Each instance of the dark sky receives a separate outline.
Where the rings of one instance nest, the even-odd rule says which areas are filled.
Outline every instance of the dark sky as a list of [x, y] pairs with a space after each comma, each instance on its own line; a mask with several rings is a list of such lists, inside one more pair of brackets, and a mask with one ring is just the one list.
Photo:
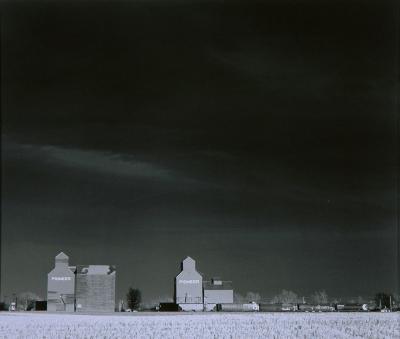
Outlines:
[[379, 291], [394, 291], [399, 287], [396, 185], [397, 161], [396, 102], [397, 46], [395, 1], [253, 1], [125, 1], [116, 2], [85, 1], [2, 1], [2, 278], [3, 296], [28, 289], [45, 296], [47, 273], [53, 266], [53, 257], [61, 250], [68, 254], [73, 264], [116, 264], [119, 296], [123, 296], [130, 284], [141, 288], [146, 301], [173, 295], [173, 277], [178, 273], [180, 260], [188, 254], [197, 260], [199, 270], [207, 277], [218, 276], [232, 281], [237, 292], [255, 291], [267, 298], [286, 288], [305, 296], [324, 288], [330, 296], [370, 296]]

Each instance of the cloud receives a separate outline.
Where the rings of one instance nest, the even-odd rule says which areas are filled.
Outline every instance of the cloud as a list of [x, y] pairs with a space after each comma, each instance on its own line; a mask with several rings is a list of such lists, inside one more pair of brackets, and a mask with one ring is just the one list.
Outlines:
[[129, 176], [165, 180], [176, 178], [172, 171], [153, 164], [135, 159], [131, 156], [125, 154], [87, 150], [72, 149], [53, 146], [41, 146], [40, 151], [51, 161], [56, 162], [62, 165], [82, 170], [86, 170], [121, 176]]
[[32, 158], [44, 164], [52, 164], [77, 170], [116, 176], [122, 176], [156, 180], [175, 180], [180, 176], [175, 171], [163, 167], [159, 165], [137, 159], [132, 155], [120, 153], [69, 148], [50, 145], [23, 144], [13, 141], [8, 138], [3, 138], [3, 150], [6, 154], [7, 158]]
[[203, 176], [195, 175], [186, 169], [178, 168], [172, 163], [168, 161], [159, 159], [153, 161], [150, 156], [144, 160], [135, 154], [124, 152], [86, 149], [82, 149], [70, 147], [41, 144], [22, 143], [13, 139], [6, 135], [2, 135], [2, 142], [3, 158], [10, 164], [29, 161], [30, 166], [47, 166], [51, 168], [57, 167], [68, 171], [72, 170], [91, 175], [99, 175], [132, 179], [136, 181], [150, 181], [172, 185], [177, 188], [184, 187], [192, 189], [203, 189], [218, 186], [209, 181], [209, 178]]

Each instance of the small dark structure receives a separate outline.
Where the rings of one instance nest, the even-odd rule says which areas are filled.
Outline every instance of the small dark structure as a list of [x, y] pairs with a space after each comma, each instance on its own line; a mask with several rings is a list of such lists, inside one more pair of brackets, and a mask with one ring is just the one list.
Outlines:
[[35, 311], [46, 311], [47, 309], [47, 301], [45, 300], [41, 300], [39, 301], [35, 301], [35, 305], [34, 307]]
[[159, 311], [162, 312], [176, 312], [181, 310], [178, 304], [174, 303], [160, 303], [159, 307]]

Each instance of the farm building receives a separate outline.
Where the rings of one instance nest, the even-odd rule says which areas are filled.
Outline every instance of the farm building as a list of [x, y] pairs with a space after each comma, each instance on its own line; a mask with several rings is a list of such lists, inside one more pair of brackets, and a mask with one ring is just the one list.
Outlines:
[[104, 265], [87, 265], [69, 266], [69, 259], [67, 255], [62, 252], [55, 257], [55, 267], [48, 275], [47, 311], [54, 312], [113, 312], [115, 309], [115, 287], [116, 271], [114, 266]]
[[214, 278], [209, 281], [204, 281], [203, 285], [204, 297], [204, 310], [214, 310], [217, 304], [226, 304], [233, 303], [233, 292], [232, 283], [229, 281], [223, 281], [218, 278]]

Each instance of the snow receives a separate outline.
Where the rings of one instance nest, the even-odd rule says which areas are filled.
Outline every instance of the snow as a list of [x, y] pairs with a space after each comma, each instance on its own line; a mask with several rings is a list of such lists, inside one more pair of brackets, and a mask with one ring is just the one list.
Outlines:
[[188, 313], [171, 314], [155, 313], [139, 313], [104, 315], [87, 315], [35, 313], [20, 313], [2, 312], [0, 316], [0, 338], [130, 338], [267, 338], [400, 338], [400, 313], [268, 313], [204, 313], [200, 314]]

